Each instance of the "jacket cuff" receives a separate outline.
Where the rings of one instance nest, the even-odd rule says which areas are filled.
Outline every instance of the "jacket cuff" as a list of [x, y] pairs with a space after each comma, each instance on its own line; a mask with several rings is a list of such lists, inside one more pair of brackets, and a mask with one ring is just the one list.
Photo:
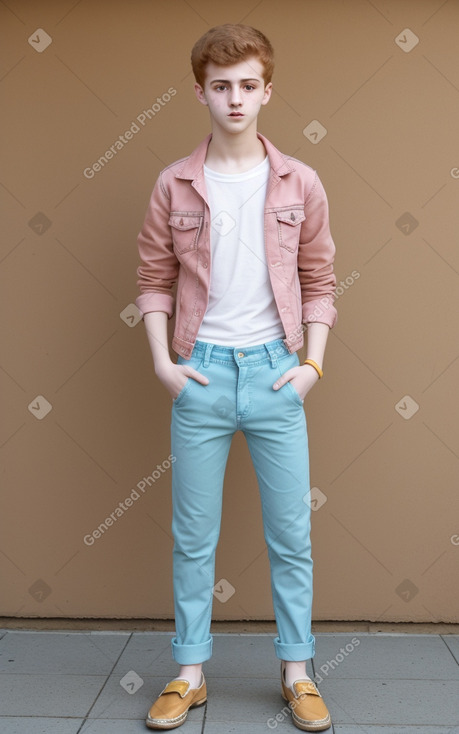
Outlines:
[[307, 302], [302, 305], [302, 317], [303, 323], [307, 324], [313, 322], [318, 322], [327, 324], [331, 328], [333, 328], [337, 322], [338, 315], [336, 309], [333, 304], [333, 297], [325, 296], [318, 299]]
[[141, 313], [142, 317], [145, 313], [157, 311], [162, 311], [167, 313], [169, 319], [171, 318], [174, 312], [174, 296], [161, 293], [156, 293], [148, 292], [140, 295], [135, 299], [135, 304]]

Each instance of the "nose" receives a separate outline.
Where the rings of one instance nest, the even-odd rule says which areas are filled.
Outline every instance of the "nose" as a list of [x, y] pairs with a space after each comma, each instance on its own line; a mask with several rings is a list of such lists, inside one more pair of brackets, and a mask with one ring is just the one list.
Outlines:
[[233, 106], [237, 106], [241, 104], [241, 96], [239, 88], [236, 86], [231, 89], [230, 98], [230, 105]]

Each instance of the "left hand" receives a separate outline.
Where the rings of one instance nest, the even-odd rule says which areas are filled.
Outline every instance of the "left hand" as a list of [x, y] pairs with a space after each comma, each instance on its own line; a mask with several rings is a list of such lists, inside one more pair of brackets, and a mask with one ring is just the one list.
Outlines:
[[289, 380], [303, 401], [309, 391], [319, 379], [319, 376], [315, 368], [308, 364], [294, 367], [286, 371], [273, 385], [274, 390], [280, 389]]

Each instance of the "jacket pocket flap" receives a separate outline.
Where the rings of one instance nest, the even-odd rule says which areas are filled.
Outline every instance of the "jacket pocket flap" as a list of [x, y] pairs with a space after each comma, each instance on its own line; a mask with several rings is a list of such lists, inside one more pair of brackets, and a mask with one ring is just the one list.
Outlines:
[[277, 220], [287, 224], [295, 226], [304, 221], [306, 217], [303, 210], [299, 209], [292, 209], [288, 210], [278, 211], [276, 213]]
[[198, 228], [200, 224], [202, 217], [198, 216], [178, 215], [171, 215], [168, 224], [173, 227], [180, 230], [188, 230]]

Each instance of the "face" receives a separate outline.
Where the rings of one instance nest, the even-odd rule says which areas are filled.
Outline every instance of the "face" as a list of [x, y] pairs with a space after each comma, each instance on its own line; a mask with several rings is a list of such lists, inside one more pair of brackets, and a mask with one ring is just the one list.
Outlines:
[[195, 84], [195, 92], [201, 104], [208, 105], [213, 124], [219, 126], [227, 132], [238, 133], [248, 128], [257, 118], [261, 106], [266, 105], [270, 98], [272, 89], [272, 84], [265, 85], [263, 77], [263, 65], [258, 58], [254, 57], [230, 66], [219, 66], [210, 61], [206, 68], [206, 77], [203, 89], [199, 84]]

